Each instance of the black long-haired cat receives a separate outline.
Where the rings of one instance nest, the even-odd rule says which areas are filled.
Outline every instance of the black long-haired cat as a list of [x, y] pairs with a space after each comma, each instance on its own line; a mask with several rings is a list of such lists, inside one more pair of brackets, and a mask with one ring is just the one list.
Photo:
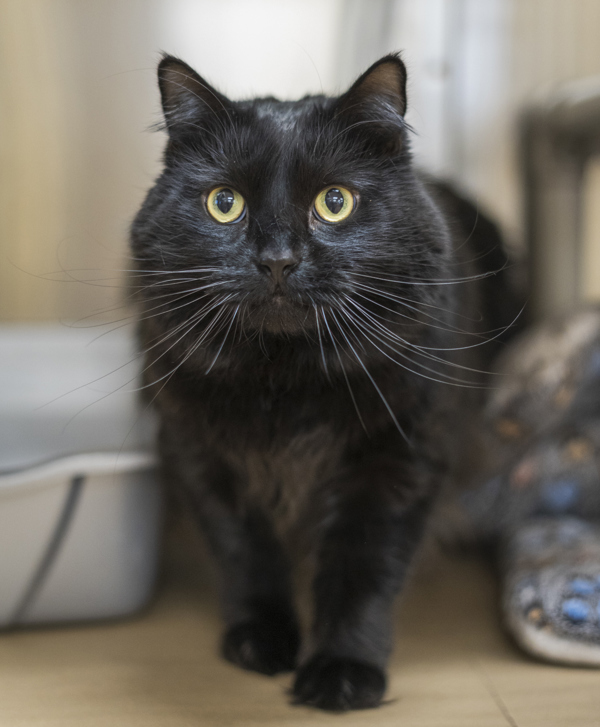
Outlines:
[[[340, 98], [308, 97], [293, 103], [267, 98], [234, 103], [211, 87], [186, 64], [169, 56], [157, 68], [168, 137], [163, 171], [132, 224], [132, 250], [139, 269], [141, 342], [145, 351], [147, 384], [161, 417], [160, 443], [166, 484], [184, 489], [211, 546], [222, 577], [224, 621], [223, 656], [242, 667], [269, 674], [296, 669], [293, 701], [336, 711], [377, 706], [385, 690], [385, 665], [391, 646], [391, 608], [419, 544], [433, 497], [458, 450], [457, 437], [465, 393], [479, 381], [472, 355], [499, 325], [493, 298], [482, 297], [476, 280], [486, 275], [477, 264], [498, 272], [506, 260], [471, 208], [442, 188], [432, 190], [440, 203], [453, 208], [456, 220], [449, 225], [412, 168], [406, 123], [405, 68], [397, 54], [380, 59]], [[301, 647], [291, 576], [300, 560], [312, 568], [313, 624]], [[502, 274], [493, 279], [496, 293], [504, 291]]]

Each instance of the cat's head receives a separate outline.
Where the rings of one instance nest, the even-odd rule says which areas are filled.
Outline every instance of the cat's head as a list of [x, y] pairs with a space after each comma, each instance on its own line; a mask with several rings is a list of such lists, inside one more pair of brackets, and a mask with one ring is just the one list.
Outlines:
[[205, 341], [218, 340], [228, 326], [248, 334], [260, 332], [268, 336], [312, 335], [316, 329], [342, 329], [346, 316], [359, 315], [361, 306], [387, 316], [381, 302], [373, 303], [378, 289], [389, 289], [386, 276], [401, 282], [394, 289], [401, 292], [403, 279], [412, 300], [428, 293], [415, 289], [414, 280], [436, 277], [446, 254], [447, 241], [435, 211], [412, 171], [406, 122], [406, 71], [398, 55], [392, 54], [376, 62], [340, 97], [313, 96], [291, 103], [270, 98], [231, 102], [183, 62], [167, 55], [159, 64], [158, 74], [168, 140], [164, 157], [164, 169], [132, 226], [132, 250], [145, 283], [141, 288], [148, 312], [168, 324], [201, 333], [208, 328]]

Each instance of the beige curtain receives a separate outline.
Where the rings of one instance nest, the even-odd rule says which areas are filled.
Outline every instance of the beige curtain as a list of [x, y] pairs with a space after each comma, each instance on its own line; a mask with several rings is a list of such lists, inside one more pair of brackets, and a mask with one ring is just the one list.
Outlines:
[[161, 2], [152, 0], [0, 0], [0, 320], [63, 320], [90, 325], [128, 315], [121, 307], [124, 269], [130, 267], [126, 254], [128, 225], [157, 172], [163, 137], [147, 130], [159, 117], [155, 70], [161, 44], [153, 30], [160, 21]]
[[65, 132], [63, 88], [64, 79], [58, 62], [57, 47], [59, 36], [56, 26], [57, 12], [51, 3], [40, 0], [0, 0], [0, 318], [6, 320], [57, 318], [61, 313], [61, 287], [40, 277], [57, 268], [56, 254], [65, 228], [66, 200], [66, 158], [69, 147]]

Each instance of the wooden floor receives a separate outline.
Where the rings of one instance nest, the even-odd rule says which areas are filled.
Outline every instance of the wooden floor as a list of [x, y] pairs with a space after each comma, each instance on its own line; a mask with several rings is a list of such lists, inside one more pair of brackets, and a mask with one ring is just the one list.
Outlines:
[[498, 626], [495, 585], [486, 567], [477, 560], [438, 555], [424, 558], [398, 610], [396, 647], [390, 666], [389, 702], [377, 710], [339, 716], [287, 705], [286, 692], [291, 676], [272, 679], [240, 671], [216, 656], [220, 629], [211, 578], [198, 559], [179, 555], [168, 563], [167, 574], [154, 604], [140, 617], [119, 623], [8, 633], [0, 637], [0, 727], [124, 727], [295, 726], [356, 725], [408, 727], [600, 727], [600, 671], [557, 667], [533, 662], [514, 648]]

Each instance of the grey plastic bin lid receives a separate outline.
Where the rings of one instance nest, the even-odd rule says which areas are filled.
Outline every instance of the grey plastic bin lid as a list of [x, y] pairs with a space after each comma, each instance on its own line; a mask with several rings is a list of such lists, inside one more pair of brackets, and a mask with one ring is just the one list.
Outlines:
[[56, 325], [0, 326], [0, 472], [12, 471], [70, 454], [103, 451], [129, 451], [146, 450], [152, 446], [154, 427], [151, 414], [138, 406], [140, 364], [132, 334], [119, 330], [101, 336], [104, 329], [77, 329]]

